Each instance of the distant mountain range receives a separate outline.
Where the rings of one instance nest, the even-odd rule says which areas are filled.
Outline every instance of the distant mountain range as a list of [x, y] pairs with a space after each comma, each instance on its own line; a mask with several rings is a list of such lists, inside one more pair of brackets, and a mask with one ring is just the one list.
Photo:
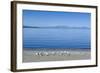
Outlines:
[[78, 27], [66, 26], [23, 26], [23, 28], [47, 28], [45, 29], [50, 28], [60, 28], [73, 29], [91, 29], [89, 27], [81, 26], [83, 27]]

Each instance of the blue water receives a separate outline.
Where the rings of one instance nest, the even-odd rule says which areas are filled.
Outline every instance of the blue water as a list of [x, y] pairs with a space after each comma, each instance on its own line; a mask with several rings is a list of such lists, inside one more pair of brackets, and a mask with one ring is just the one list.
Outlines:
[[23, 28], [23, 48], [30, 48], [28, 49], [35, 48], [75, 48], [84, 49], [82, 48], [86, 49], [90, 48], [91, 44], [90, 46], [90, 29], [49, 29], [33, 28]]

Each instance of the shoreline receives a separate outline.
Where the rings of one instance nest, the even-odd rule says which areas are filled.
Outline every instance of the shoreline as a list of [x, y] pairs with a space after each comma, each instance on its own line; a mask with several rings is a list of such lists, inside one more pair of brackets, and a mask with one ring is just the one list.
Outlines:
[[78, 48], [25, 48], [22, 50], [29, 50], [33, 51], [31, 50], [36, 51], [42, 51], [40, 50], [47, 51], [55, 51], [60, 50], [58, 51], [68, 50], [66, 51], [71, 50], [76, 51], [74, 50], [78, 51], [76, 50], [88, 51], [89, 50], [90, 51], [92, 49], [88, 48], [80, 48], [82, 49]]
[[44, 49], [40, 50], [34, 50], [30, 49], [32, 50], [24, 49], [23, 50], [23, 62], [34, 62], [49, 61], [56, 61], [71, 60], [84, 60], [92, 58], [91, 57], [91, 50], [89, 49], [65, 49], [61, 50], [63, 49], [57, 50], [42, 50]]

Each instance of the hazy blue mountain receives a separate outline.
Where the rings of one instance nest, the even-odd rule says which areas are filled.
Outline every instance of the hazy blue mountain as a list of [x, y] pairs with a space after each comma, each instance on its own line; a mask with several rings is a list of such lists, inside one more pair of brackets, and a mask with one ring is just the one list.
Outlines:
[[74, 26], [75, 27], [69, 26], [23, 26], [23, 28], [60, 28], [73, 29], [91, 29], [89, 27], [83, 26], [76, 27]]

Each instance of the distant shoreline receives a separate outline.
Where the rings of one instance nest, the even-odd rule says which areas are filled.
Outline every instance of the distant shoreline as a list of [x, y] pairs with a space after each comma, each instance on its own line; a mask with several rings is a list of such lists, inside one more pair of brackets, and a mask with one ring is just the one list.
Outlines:
[[59, 29], [57, 28], [61, 28], [65, 29], [63, 28], [70, 29], [91, 29], [88, 27], [77, 27], [65, 26], [44, 26], [46, 27], [42, 26], [41, 27], [37, 26], [23, 26], [23, 28], [46, 28], [44, 29], [54, 28]]

